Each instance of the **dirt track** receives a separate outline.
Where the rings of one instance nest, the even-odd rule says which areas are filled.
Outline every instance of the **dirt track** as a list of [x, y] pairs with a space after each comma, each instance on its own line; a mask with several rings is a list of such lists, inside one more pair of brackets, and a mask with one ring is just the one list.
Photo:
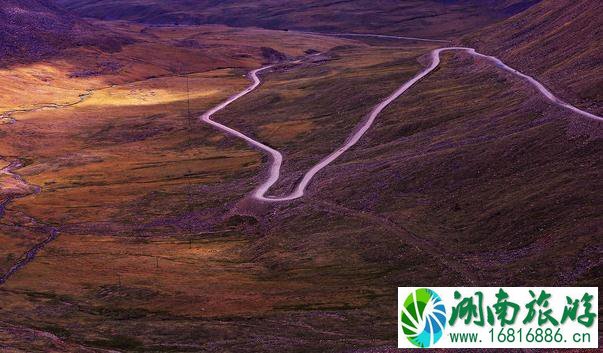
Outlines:
[[[240, 98], [248, 94], [260, 86], [261, 81], [257, 74], [268, 69], [273, 65], [250, 71], [249, 76], [252, 81], [251, 85], [241, 92], [203, 114], [199, 119], [223, 131], [247, 141], [251, 145], [271, 155], [271, 162], [268, 179], [255, 189], [252, 195], [253, 199], [264, 202], [281, 202], [288, 201], [303, 197], [306, 189], [316, 174], [326, 167], [357, 143], [372, 125], [379, 114], [390, 104], [414, 85], [438, 67], [440, 63], [440, 54], [445, 51], [464, 51], [475, 57], [487, 60], [493, 63], [498, 67], [525, 80], [549, 101], [562, 108], [567, 109], [585, 118], [597, 121], [603, 121], [602, 117], [583, 111], [563, 101], [550, 92], [545, 86], [532, 77], [524, 74], [506, 65], [499, 58], [478, 53], [473, 48], [463, 47], [446, 47], [433, 50], [430, 54], [431, 62], [429, 66], [413, 77], [375, 107], [346, 140], [342, 146], [324, 158], [305, 173], [302, 179], [291, 194], [279, 197], [267, 196], [269, 189], [278, 181], [283, 160], [282, 154], [278, 151], [238, 131], [227, 126], [211, 120], [212, 116]], [[341, 34], [343, 36], [352, 36], [384, 37], [379, 35]], [[415, 38], [385, 36], [387, 38], [418, 40]]]

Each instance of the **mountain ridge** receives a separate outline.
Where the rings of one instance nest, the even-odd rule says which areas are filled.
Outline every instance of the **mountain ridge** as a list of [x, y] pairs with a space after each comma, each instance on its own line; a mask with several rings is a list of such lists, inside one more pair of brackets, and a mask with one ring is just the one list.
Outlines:
[[603, 52], [601, 44], [603, 21], [599, 15], [603, 10], [603, 3], [596, 1], [580, 1], [561, 0], [557, 1], [545, 1], [499, 23], [494, 24], [464, 38], [462, 42], [479, 50], [498, 56], [510, 65], [537, 77], [563, 99], [599, 115], [603, 112], [603, 69], [600, 64], [603, 60]]
[[123, 44], [131, 43], [129, 39], [117, 36], [108, 30], [93, 25], [68, 13], [50, 1], [44, 0], [5, 0], [0, 5], [0, 35], [3, 39], [0, 43], [0, 65], [31, 62], [50, 56], [60, 55], [62, 50], [72, 47], [85, 46], [95, 47], [103, 51], [110, 52], [120, 51]]
[[194, 2], [179, 0], [166, 4], [156, 0], [111, 0], [102, 2], [87, 0], [58, 0], [60, 4], [80, 15], [106, 20], [126, 20], [152, 24], [180, 24], [189, 25], [212, 24], [223, 24], [236, 27], [248, 27], [252, 26], [273, 29], [288, 29], [322, 31], [340, 30], [390, 34], [449, 36], [467, 32], [472, 27], [485, 25], [530, 6], [539, 0], [476, 1], [472, 0], [438, 1], [404, 1], [385, 0], [377, 2], [365, 0], [320, 0], [311, 2], [295, 0], [284, 3], [278, 0], [242, 1], [238, 0], [222, 1], [207, 0]]

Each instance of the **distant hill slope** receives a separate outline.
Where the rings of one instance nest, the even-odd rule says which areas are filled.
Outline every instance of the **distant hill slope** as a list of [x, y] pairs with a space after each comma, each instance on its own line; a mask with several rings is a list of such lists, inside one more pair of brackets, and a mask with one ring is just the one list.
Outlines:
[[115, 51], [120, 49], [122, 44], [127, 43], [127, 39], [115, 36], [91, 25], [73, 16], [58, 8], [50, 2], [45, 0], [2, 0], [0, 4], [0, 65], [15, 62], [22, 62], [34, 61], [40, 58], [56, 54], [62, 49], [77, 46], [94, 46], [105, 51]]
[[465, 43], [498, 56], [513, 66], [537, 77], [553, 89], [559, 96], [593, 112], [603, 113], [603, 33], [603, 2], [596, 0], [578, 1], [572, 0], [541, 1], [541, 3], [500, 23], [491, 26], [465, 39]]
[[507, 0], [503, 1], [487, 0], [455, 0], [451, 1], [417, 0], [402, 1], [396, 0], [310, 0], [257, 0], [253, 1], [235, 0], [218, 1], [214, 0], [201, 0], [197, 1], [177, 0], [167, 2], [160, 0], [57, 0], [61, 5], [83, 16], [112, 20], [130, 20], [155, 24], [225, 24], [233, 26], [254, 26], [275, 29], [297, 29], [323, 31], [346, 31], [384, 33], [401, 33], [413, 35], [452, 36], [488, 24], [495, 20], [507, 17], [537, 2], [539, 0]]

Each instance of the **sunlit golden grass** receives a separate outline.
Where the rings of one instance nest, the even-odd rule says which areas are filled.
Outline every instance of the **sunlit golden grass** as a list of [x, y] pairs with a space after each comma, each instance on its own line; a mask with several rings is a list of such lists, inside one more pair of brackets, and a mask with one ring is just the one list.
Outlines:
[[96, 92], [92, 98], [81, 104], [84, 107], [92, 105], [100, 108], [106, 106], [128, 106], [130, 107], [142, 105], [152, 105], [172, 103], [189, 99], [197, 99], [215, 95], [220, 92], [217, 90], [209, 90], [205, 91], [195, 90], [189, 94], [187, 91], [177, 91], [171, 88], [166, 89], [162, 88], [142, 87], [130, 86], [128, 87], [122, 87], [114, 89], [108, 89]]
[[[260, 47], [271, 47], [292, 56], [301, 55], [308, 49], [325, 50], [347, 42], [343, 39], [334, 38], [326, 41], [306, 35], [253, 29], [248, 31], [220, 26], [198, 26], [171, 28], [154, 28], [141, 32], [142, 27], [138, 25], [117, 25], [116, 30], [137, 38], [139, 42], [124, 47], [122, 51], [114, 54], [108, 54], [85, 48], [69, 49], [67, 57], [78, 57], [77, 62], [62, 58], [50, 60], [46, 62], [11, 67], [0, 71], [0, 84], [3, 88], [0, 94], [0, 113], [17, 109], [32, 109], [49, 104], [70, 104], [79, 101], [81, 95], [86, 94], [90, 90], [102, 89], [116, 84], [121, 85], [154, 77], [181, 75], [215, 70], [226, 67], [240, 67], [249, 69], [259, 67], [264, 60], [261, 55]], [[174, 40], [181, 40], [190, 37], [198, 41], [200, 46], [191, 48], [175, 45]], [[106, 69], [103, 65], [116, 66], [117, 70]], [[165, 95], [160, 93], [159, 99]]]
[[[42, 186], [43, 192], [35, 197], [15, 201], [13, 205], [22, 209], [32, 216], [55, 224], [110, 221], [119, 212], [131, 212], [129, 204], [138, 200], [151, 190], [171, 190], [197, 184], [217, 183], [234, 174], [259, 167], [259, 153], [247, 149], [219, 148], [214, 145], [225, 136], [210, 128], [199, 131], [201, 124], [192, 117], [187, 117], [189, 106], [192, 114], [206, 110], [247, 86], [248, 80], [235, 71], [223, 69], [181, 76], [158, 77], [97, 90], [83, 103], [66, 108], [45, 110], [18, 114], [19, 121], [4, 141], [5, 151], [31, 159], [32, 163], [19, 171], [29, 182]], [[43, 131], [39, 138], [26, 142], [15, 138], [21, 134], [38, 134]], [[160, 209], [150, 212], [154, 214], [168, 214], [173, 207], [164, 204]], [[119, 217], [128, 219], [127, 213]]]
[[[0, 70], [0, 85], [3, 89], [0, 93], [0, 114], [5, 111], [9, 110], [33, 108], [52, 103], [59, 104], [67, 104], [79, 101], [79, 95], [83, 94], [90, 82], [74, 80], [68, 78], [68, 66], [64, 63], [60, 62], [56, 62], [51, 64], [35, 64], [24, 66], [13, 67]], [[95, 83], [98, 85], [98, 78]]]
[[155, 109], [161, 105], [180, 102], [181, 107], [188, 100], [193, 101], [193, 108], [200, 108], [195, 106], [195, 101], [203, 102], [222, 98], [222, 92], [231, 88], [233, 84], [244, 84], [244, 79], [236, 77], [228, 70], [223, 69], [199, 73], [176, 75], [154, 78], [97, 90], [78, 107], [84, 108], [94, 106], [95, 108], [104, 109], [108, 107], [121, 107], [128, 106], [132, 108], [143, 105], [152, 105]]

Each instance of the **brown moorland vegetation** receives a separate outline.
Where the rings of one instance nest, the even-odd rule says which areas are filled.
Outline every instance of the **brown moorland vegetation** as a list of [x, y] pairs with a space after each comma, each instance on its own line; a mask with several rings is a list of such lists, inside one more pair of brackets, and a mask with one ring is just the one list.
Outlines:
[[603, 61], [603, 41], [601, 33], [603, 26], [603, 19], [600, 15], [603, 11], [603, 3], [599, 1], [582, 1], [561, 0], [557, 1], [544, 1], [506, 20], [488, 27], [465, 38], [464, 42], [483, 51], [497, 56], [518, 69], [535, 76], [562, 98], [581, 108], [600, 115], [603, 113], [603, 69], [601, 65]]
[[106, 28], [98, 28], [77, 17], [72, 15], [57, 7], [52, 1], [44, 0], [3, 0], [0, 4], [0, 60], [0, 66], [5, 66], [12, 63], [29, 63], [48, 57], [61, 54], [64, 49], [75, 47], [88, 47], [107, 52], [115, 52], [121, 50], [122, 46], [131, 42], [130, 38], [117, 36]]
[[133, 41], [118, 52], [106, 52], [87, 47], [70, 48], [45, 61], [13, 65], [0, 72], [0, 82], [5, 88], [0, 104], [6, 124], [0, 125], [2, 212], [0, 223], [0, 274], [16, 264], [24, 252], [45, 239], [53, 226], [60, 235], [0, 287], [0, 342], [9, 352], [263, 352], [387, 352], [395, 345], [395, 287], [406, 285], [599, 285], [601, 281], [600, 235], [601, 217], [601, 125], [550, 104], [522, 81], [482, 60], [460, 53], [445, 53], [440, 67], [387, 108], [359, 144], [317, 175], [304, 198], [285, 204], [257, 204], [246, 197], [264, 178], [268, 158], [239, 140], [198, 122], [194, 117], [250, 84], [243, 74], [270, 61], [277, 65], [262, 75], [263, 86], [215, 116], [215, 120], [228, 124], [284, 152], [283, 177], [271, 193], [288, 193], [304, 171], [342, 143], [371, 107], [422, 68], [433, 43], [348, 39], [279, 31], [209, 25], [156, 27], [125, 22], [93, 22]]
[[274, 29], [314, 30], [323, 32], [342, 31], [416, 35], [443, 37], [457, 35], [507, 17], [525, 9], [539, 0], [463, 0], [457, 1], [417, 0], [408, 1], [390, 0], [373, 1], [365, 0], [318, 0], [309, 2], [304, 0], [214, 1], [210, 0], [194, 1], [177, 0], [168, 2], [157, 0], [107, 0], [100, 2], [92, 0], [60, 0], [59, 3], [82, 16], [110, 20], [124, 20], [137, 21], [151, 24], [174, 25], [224, 24], [239, 27], [258, 27]]

